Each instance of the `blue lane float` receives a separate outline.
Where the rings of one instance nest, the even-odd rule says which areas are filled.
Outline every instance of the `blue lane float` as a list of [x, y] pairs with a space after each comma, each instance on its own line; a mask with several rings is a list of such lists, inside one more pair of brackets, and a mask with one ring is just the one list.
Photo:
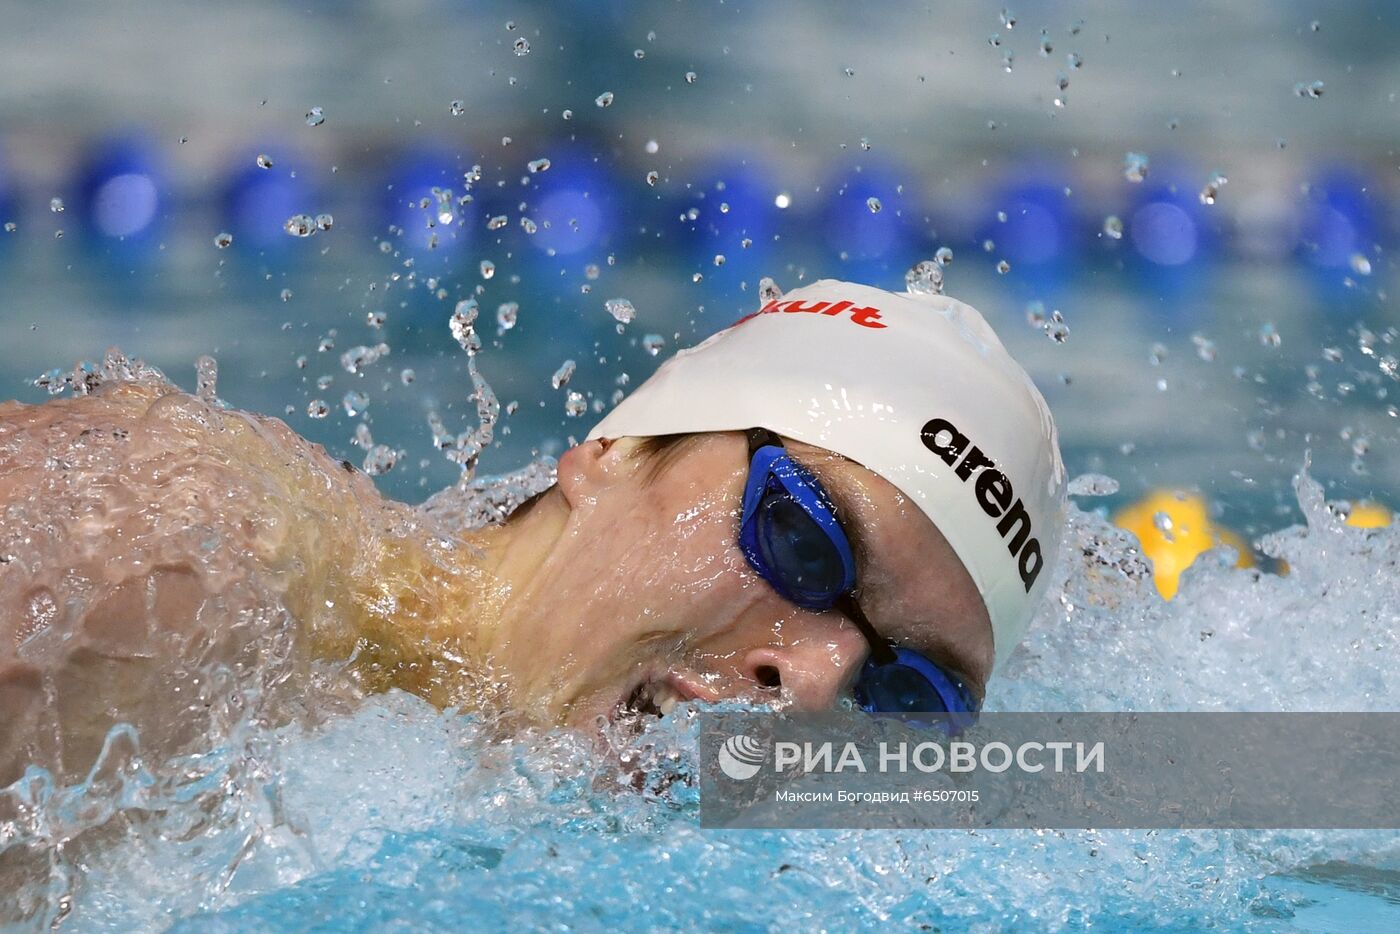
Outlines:
[[1126, 265], [1148, 290], [1174, 299], [1163, 303], [1161, 307], [1178, 309], [1178, 313], [1186, 313], [1190, 306], [1179, 301], [1183, 293], [1195, 291], [1203, 286], [1218, 254], [1221, 232], [1220, 219], [1208, 212], [1213, 209], [1202, 203], [1200, 195], [1206, 176], [1179, 166], [1154, 164], [1148, 181], [1130, 185], [1130, 203], [1123, 215], [1127, 245]]
[[860, 165], [839, 174], [823, 187], [827, 199], [821, 210], [819, 225], [827, 248], [841, 263], [837, 268], [843, 277], [901, 288], [910, 257], [924, 255], [932, 248], [931, 238], [923, 232], [923, 207], [913, 194], [921, 189], [919, 175], [892, 164], [865, 159]]
[[[299, 214], [315, 215], [318, 211], [318, 195], [302, 160], [282, 146], [268, 144], [262, 148], [246, 151], [225, 183], [221, 197], [223, 216], [233, 236], [235, 249], [271, 258], [292, 251], [297, 245], [298, 238], [287, 233], [287, 220]], [[263, 168], [258, 161], [265, 157], [269, 165]]]
[[1297, 253], [1308, 265], [1321, 270], [1336, 271], [1360, 264], [1359, 256], [1369, 261], [1380, 238], [1380, 219], [1384, 213], [1384, 207], [1374, 185], [1355, 169], [1335, 167], [1320, 173], [1308, 183], [1300, 208], [1300, 227]]
[[1016, 172], [1014, 179], [993, 193], [988, 201], [991, 211], [982, 220], [976, 232], [978, 251], [990, 242], [987, 260], [994, 264], [1004, 261], [1009, 265], [1013, 284], [1039, 292], [1062, 283], [1072, 271], [1077, 258], [1077, 223], [1067, 191], [1073, 188], [1070, 180], [1044, 168], [1030, 168]]
[[169, 187], [160, 160], [151, 144], [136, 136], [126, 136], [102, 142], [93, 148], [79, 176], [77, 205], [84, 231], [92, 243], [100, 248], [118, 251], [126, 256], [154, 251], [164, 223]]
[[629, 233], [622, 224], [623, 198], [616, 179], [607, 167], [611, 161], [585, 145], [548, 147], [549, 168], [529, 175], [530, 183], [521, 200], [526, 202], [526, 209], [518, 225], [534, 225], [525, 238], [531, 254], [552, 269], [556, 264], [553, 259], [575, 257], [596, 263], [602, 254], [624, 248]]
[[[766, 257], [771, 255], [773, 236], [778, 232], [782, 211], [777, 201], [783, 194], [781, 188], [768, 172], [749, 160], [711, 165], [690, 177], [690, 186], [683, 196], [670, 202], [669, 226], [680, 223], [684, 257], [708, 279], [721, 284], [746, 282], [753, 286], [766, 270]], [[716, 266], [716, 257], [725, 257], [722, 265]]]
[[396, 153], [383, 177], [380, 222], [375, 229], [376, 238], [387, 240], [413, 258], [420, 269], [429, 264], [447, 264], [469, 247], [477, 236], [476, 228], [483, 223], [474, 202], [460, 203], [466, 193], [465, 173], [472, 167], [463, 158], [441, 149], [423, 148]]

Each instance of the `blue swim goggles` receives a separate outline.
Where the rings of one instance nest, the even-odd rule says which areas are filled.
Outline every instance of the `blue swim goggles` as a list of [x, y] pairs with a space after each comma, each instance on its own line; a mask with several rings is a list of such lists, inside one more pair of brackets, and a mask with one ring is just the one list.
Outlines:
[[870, 643], [871, 652], [853, 689], [859, 708], [871, 713], [934, 713], [950, 715], [945, 726], [957, 733], [975, 723], [979, 704], [963, 682], [917, 651], [896, 645], [878, 635], [855, 599], [856, 571], [852, 549], [829, 496], [811, 472], [790, 458], [777, 434], [765, 429], [750, 429], [748, 434], [750, 470], [744, 493], [739, 545], [751, 567], [783, 597], [801, 608], [816, 610], [836, 609], [851, 620]]

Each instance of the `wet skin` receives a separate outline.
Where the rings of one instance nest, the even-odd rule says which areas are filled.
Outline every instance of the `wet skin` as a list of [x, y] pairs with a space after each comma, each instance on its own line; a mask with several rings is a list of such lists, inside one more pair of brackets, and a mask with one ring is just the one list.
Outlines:
[[[736, 544], [739, 504], [746, 472], [746, 443], [740, 432], [696, 436], [656, 463], [638, 456], [636, 439], [580, 444], [560, 458], [558, 484], [505, 525], [474, 531], [446, 529], [421, 512], [381, 497], [370, 480], [272, 418], [214, 408], [161, 382], [108, 384], [95, 394], [36, 405], [0, 403], [0, 786], [32, 759], [70, 773], [90, 764], [109, 725], [125, 720], [141, 726], [143, 744], [157, 753], [197, 744], [230, 681], [259, 684], [274, 720], [296, 705], [313, 673], [354, 695], [400, 687], [440, 705], [507, 713], [507, 720], [588, 727], [627, 708], [668, 709], [676, 700], [733, 697], [782, 700], [802, 708], [828, 708], [848, 688], [868, 651], [863, 637], [838, 613], [804, 611], [786, 603], [750, 570]], [[844, 458], [793, 441], [789, 450], [829, 487], [856, 548], [862, 607], [883, 635], [916, 647], [964, 674], [978, 691], [991, 668], [992, 638], [984, 608], [966, 571], [931, 522], [888, 483]]]

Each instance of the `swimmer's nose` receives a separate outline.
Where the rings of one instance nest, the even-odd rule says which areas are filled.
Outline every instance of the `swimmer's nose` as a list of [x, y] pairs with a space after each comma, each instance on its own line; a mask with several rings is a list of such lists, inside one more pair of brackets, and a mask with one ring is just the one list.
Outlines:
[[784, 625], [785, 644], [750, 650], [743, 658], [744, 674], [766, 689], [780, 690], [798, 710], [825, 710], [833, 708], [841, 695], [851, 684], [868, 651], [868, 644], [855, 626], [842, 621], [833, 613], [804, 613], [796, 619], [789, 618]]

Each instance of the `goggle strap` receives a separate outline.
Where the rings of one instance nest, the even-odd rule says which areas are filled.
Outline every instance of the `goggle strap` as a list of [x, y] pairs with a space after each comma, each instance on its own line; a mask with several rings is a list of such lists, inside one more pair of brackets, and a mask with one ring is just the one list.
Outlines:
[[888, 642], [878, 634], [851, 593], [847, 592], [839, 597], [833, 606], [850, 619], [866, 639], [871, 648], [871, 659], [877, 663], [883, 665], [895, 662], [897, 657], [895, 652]]

